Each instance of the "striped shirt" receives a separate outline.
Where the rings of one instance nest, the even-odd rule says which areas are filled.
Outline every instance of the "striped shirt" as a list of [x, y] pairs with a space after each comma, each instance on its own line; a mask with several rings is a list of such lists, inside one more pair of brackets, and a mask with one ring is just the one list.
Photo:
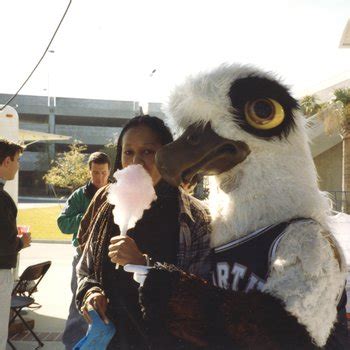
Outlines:
[[210, 215], [208, 209], [197, 199], [187, 194], [182, 190], [180, 190], [180, 218], [179, 245], [177, 266], [182, 269], [189, 272], [206, 279], [209, 279], [211, 267], [211, 260], [210, 237], [211, 230], [210, 223]]

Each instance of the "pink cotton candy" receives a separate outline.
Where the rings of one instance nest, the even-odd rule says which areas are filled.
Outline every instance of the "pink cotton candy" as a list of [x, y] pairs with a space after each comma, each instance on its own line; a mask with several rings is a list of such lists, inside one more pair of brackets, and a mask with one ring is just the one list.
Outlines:
[[125, 235], [127, 230], [134, 227], [137, 221], [142, 218], [144, 210], [149, 209], [152, 202], [157, 199], [151, 177], [143, 167], [142, 165], [131, 165], [123, 169], [115, 172], [114, 176], [117, 182], [111, 185], [109, 189], [108, 199], [107, 199], [110, 204], [115, 205], [115, 208], [113, 209], [114, 221], [120, 228], [121, 235]]

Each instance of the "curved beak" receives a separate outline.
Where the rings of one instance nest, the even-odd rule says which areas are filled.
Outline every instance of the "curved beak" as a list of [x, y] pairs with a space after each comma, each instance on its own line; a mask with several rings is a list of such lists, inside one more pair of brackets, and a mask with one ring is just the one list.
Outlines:
[[160, 173], [164, 180], [175, 186], [179, 186], [182, 183], [192, 185], [206, 175], [217, 175], [229, 170], [246, 159], [250, 152], [249, 147], [244, 142], [231, 140], [223, 138], [216, 134], [211, 127], [210, 122], [205, 125], [200, 125], [194, 124], [188, 127], [184, 133], [175, 141], [161, 148], [156, 154], [156, 164]]

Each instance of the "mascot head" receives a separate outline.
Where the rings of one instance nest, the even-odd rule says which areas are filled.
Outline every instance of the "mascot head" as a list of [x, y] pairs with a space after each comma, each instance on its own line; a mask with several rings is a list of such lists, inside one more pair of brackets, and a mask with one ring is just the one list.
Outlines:
[[209, 205], [213, 218], [214, 233], [213, 244], [215, 246], [243, 236], [255, 230], [271, 224], [299, 217], [312, 218], [325, 224], [326, 213], [329, 209], [328, 200], [318, 190], [316, 173], [308, 143], [304, 117], [298, 113], [298, 104], [289, 91], [274, 75], [263, 72], [251, 66], [233, 65], [223, 65], [210, 72], [190, 77], [171, 94], [166, 110], [171, 126], [182, 134], [177, 140], [161, 149], [156, 156], [157, 165], [164, 179], [174, 185], [178, 185], [182, 182], [193, 184], [204, 176], [211, 176]]

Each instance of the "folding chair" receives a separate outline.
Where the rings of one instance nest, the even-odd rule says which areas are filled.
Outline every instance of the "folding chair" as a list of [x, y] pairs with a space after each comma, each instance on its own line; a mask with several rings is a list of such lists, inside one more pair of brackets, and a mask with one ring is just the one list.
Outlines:
[[[25, 307], [29, 307], [35, 303], [35, 301], [32, 297], [32, 293], [36, 291], [38, 285], [48, 270], [51, 265], [51, 261], [47, 261], [38, 264], [32, 265], [26, 268], [20, 277], [12, 292], [11, 303], [11, 310], [13, 311], [13, 315], [10, 319], [9, 325], [11, 325], [17, 317], [21, 320], [23, 324], [30, 332], [37, 341], [39, 345], [37, 348], [42, 347], [44, 345], [35, 333], [27, 323], [25, 319], [21, 316], [20, 311]], [[8, 338], [8, 343], [12, 349], [16, 349], [9, 339]]]

